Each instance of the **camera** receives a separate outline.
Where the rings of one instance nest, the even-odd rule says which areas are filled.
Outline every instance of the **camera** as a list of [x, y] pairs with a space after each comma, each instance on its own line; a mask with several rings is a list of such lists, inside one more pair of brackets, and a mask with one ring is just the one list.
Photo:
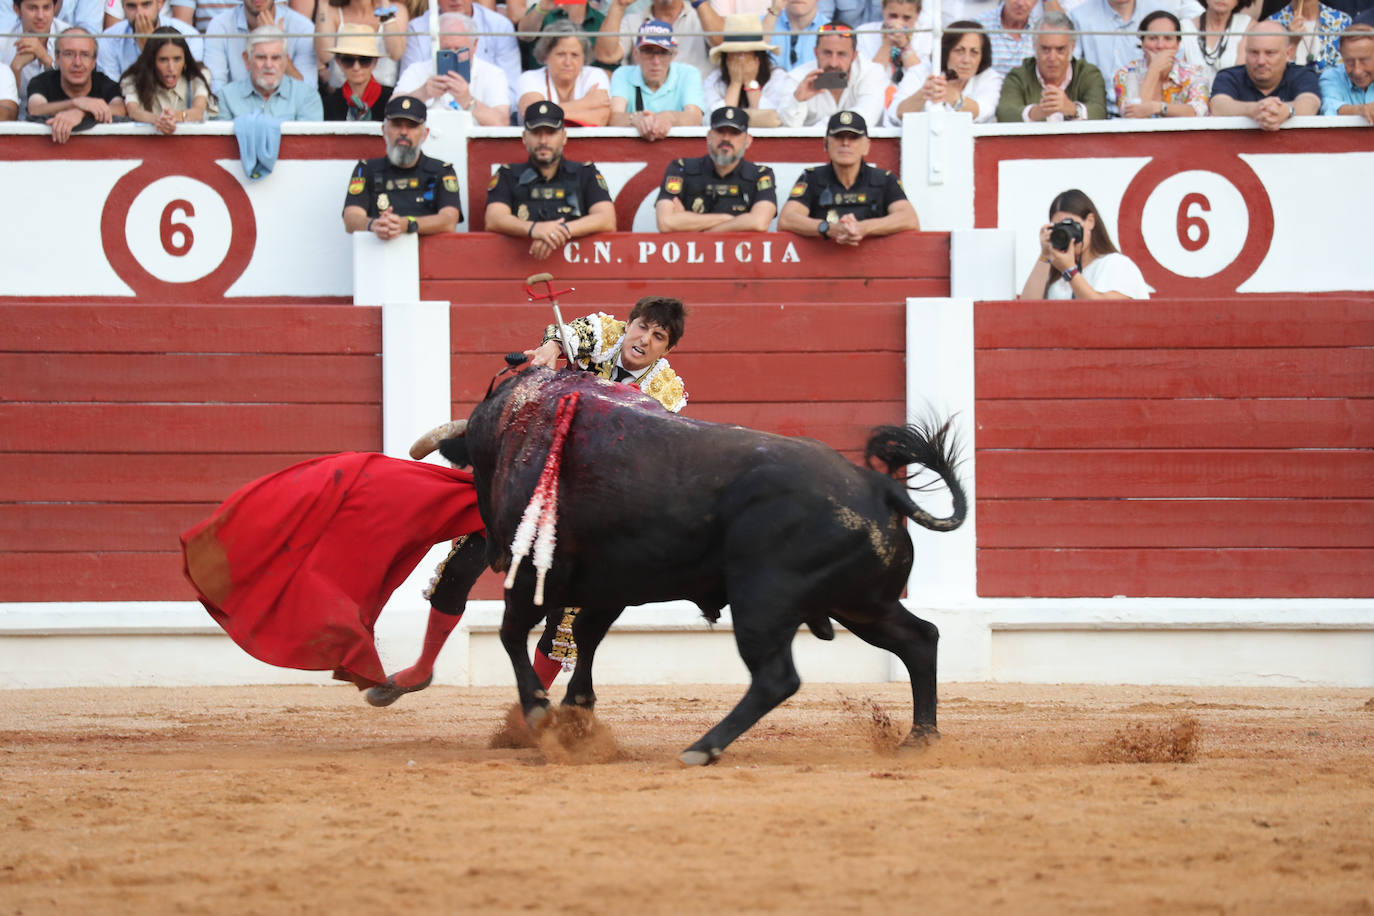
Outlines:
[[1075, 220], [1066, 217], [1051, 226], [1049, 238], [1050, 244], [1055, 250], [1063, 252], [1069, 250], [1071, 243], [1076, 242], [1082, 243], [1083, 237], [1083, 231], [1082, 224]]

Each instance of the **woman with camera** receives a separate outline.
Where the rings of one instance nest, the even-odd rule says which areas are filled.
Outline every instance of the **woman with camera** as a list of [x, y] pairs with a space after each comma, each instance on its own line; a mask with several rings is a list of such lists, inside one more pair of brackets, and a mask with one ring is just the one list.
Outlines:
[[1081, 190], [1071, 189], [1060, 194], [1050, 203], [1050, 222], [1040, 227], [1041, 254], [1028, 277], [1019, 299], [1147, 299], [1152, 291], [1138, 268], [1130, 258], [1118, 252], [1094, 204]]

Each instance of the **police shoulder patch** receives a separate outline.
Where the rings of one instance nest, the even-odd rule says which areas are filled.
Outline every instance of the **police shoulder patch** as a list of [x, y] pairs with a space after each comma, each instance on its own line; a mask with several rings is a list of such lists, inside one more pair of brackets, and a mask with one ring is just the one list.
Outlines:
[[596, 173], [596, 182], [601, 189], [608, 191], [608, 186], [606, 181], [598, 169]]
[[451, 192], [458, 192], [458, 183], [455, 175], [446, 175], [443, 179], [443, 186], [446, 191]]
[[348, 195], [354, 195], [361, 194], [364, 190], [366, 186], [366, 179], [362, 176], [354, 176], [350, 181], [348, 188]]
[[765, 173], [760, 176], [757, 182], [757, 188], [760, 190], [767, 190], [773, 186], [773, 178], [771, 173]]
[[489, 191], [495, 188], [499, 181], [499, 171], [492, 174], [487, 187]]
[[799, 179], [790, 192], [790, 198], [796, 198], [801, 197], [807, 191], [807, 185], [805, 179]]
[[681, 176], [675, 175], [667, 177], [664, 187], [665, 191], [670, 194], [679, 194], [683, 186], [683, 180]]

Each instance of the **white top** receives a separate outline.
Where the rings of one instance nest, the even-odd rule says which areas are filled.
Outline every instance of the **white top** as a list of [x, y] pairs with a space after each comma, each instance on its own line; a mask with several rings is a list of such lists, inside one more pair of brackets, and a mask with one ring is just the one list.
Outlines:
[[[203, 79], [197, 79], [192, 87], [184, 74], [172, 90], [160, 85], [154, 91], [153, 106], [148, 112], [154, 115], [160, 115], [163, 110], [171, 109], [175, 111], [188, 110], [195, 99], [204, 96], [208, 99], [205, 120], [212, 120], [217, 112], [215, 100]], [[135, 103], [141, 104], [132, 76], [122, 79], [120, 86], [126, 106]]]
[[[479, 2], [472, 4], [471, 16], [476, 24], [478, 32], [484, 33], [477, 39], [476, 56], [501, 68], [506, 75], [509, 86], [515, 87], [521, 73], [521, 59], [519, 46], [514, 34], [514, 28], [510, 20]], [[405, 52], [398, 66], [402, 73], [413, 63], [431, 56], [429, 12], [410, 20]], [[513, 105], [517, 96], [511, 99]]]
[[[1210, 86], [1219, 70], [1242, 64], [1238, 51], [1243, 38], [1242, 34], [1228, 34], [1222, 37], [1222, 44], [1213, 49], [1214, 54], [1219, 52], [1219, 56], [1209, 62], [1203, 52], [1194, 18], [1182, 19], [1181, 41], [1176, 59], [1200, 69], [1206, 84]], [[1251, 17], [1236, 13], [1229, 32], [1244, 33], [1252, 23]]]
[[[20, 70], [17, 86], [20, 108], [18, 119], [23, 120], [26, 116], [26, 102], [28, 82], [35, 76], [47, 69], [36, 57]], [[56, 62], [56, 38], [61, 32], [70, 27], [67, 22], [54, 18], [50, 25], [47, 49], [50, 56]], [[7, 71], [14, 58], [17, 38], [0, 38], [0, 62]], [[16, 17], [16, 22], [11, 28], [16, 31], [22, 30]]]
[[824, 126], [831, 115], [838, 111], [853, 110], [861, 114], [870, 128], [880, 125], [882, 119], [887, 81], [887, 75], [883, 68], [857, 58], [851, 66], [849, 83], [837, 102], [830, 90], [823, 90], [803, 103], [795, 98], [795, 89], [817, 67], [812, 60], [788, 71], [788, 81], [779, 114], [784, 126], [791, 128], [818, 125]]
[[[547, 100], [560, 104], [564, 100], [550, 97], [557, 95], [557, 91], [548, 75], [547, 67], [541, 67], [537, 69], [522, 72], [516, 86], [515, 97], [517, 105], [517, 117], [523, 125], [523, 106], [519, 106], [519, 99], [529, 93], [536, 93]], [[601, 89], [610, 94], [610, 81], [607, 71], [595, 66], [584, 65], [576, 78], [573, 93], [573, 100], [581, 99], [594, 89]]]
[[[1111, 253], [1095, 258], [1082, 272], [1088, 283], [1099, 292], [1119, 292], [1133, 299], [1148, 299], [1153, 290], [1145, 281], [1139, 269], [1129, 257], [1119, 253]], [[1061, 277], [1051, 284], [1046, 295], [1046, 299], [1075, 299], [1070, 283]]]
[[[933, 36], [930, 10], [923, 7], [917, 17], [911, 38], [911, 42], [917, 53], [920, 65], [930, 65], [932, 58]], [[871, 63], [882, 45], [884, 23], [879, 20], [859, 25], [856, 32], [856, 53], [858, 57]]]
[[[964, 92], [965, 98], [974, 100], [978, 106], [978, 114], [974, 119], [974, 123], [988, 123], [995, 120], [995, 112], [1000, 96], [1003, 80], [1002, 74], [991, 67], [971, 77], [965, 87]], [[884, 112], [883, 125], [901, 127], [901, 121], [896, 113], [900, 104], [912, 95], [920, 92], [932, 71], [923, 64], [908, 71], [902, 82], [898, 86], [891, 103]], [[928, 111], [934, 107], [928, 100], [921, 110]]]
[[[510, 110], [510, 99], [508, 85], [504, 72], [498, 67], [480, 58], [475, 57], [470, 60], [470, 90], [476, 100], [487, 106]], [[431, 77], [435, 75], [435, 65], [433, 60], [421, 60], [407, 67], [397, 80], [393, 95], [406, 95], [419, 88]], [[427, 103], [429, 107], [444, 106], [459, 107], [450, 94], [446, 93]]]
[[19, 101], [18, 87], [12, 71], [6, 66], [0, 66], [0, 102], [10, 101], [18, 105]]
[[[775, 67], [771, 70], [769, 81], [763, 85], [758, 106], [760, 110], [779, 110], [795, 87], [790, 82], [788, 73], [780, 67]], [[706, 104], [704, 113], [707, 124], [712, 112], [725, 105], [725, 92], [728, 87], [721, 75], [718, 68], [710, 73], [703, 81], [703, 92]]]

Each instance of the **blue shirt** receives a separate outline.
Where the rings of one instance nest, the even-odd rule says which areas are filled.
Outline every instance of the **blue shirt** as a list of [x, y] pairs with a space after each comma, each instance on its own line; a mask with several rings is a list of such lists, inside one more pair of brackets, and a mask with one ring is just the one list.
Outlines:
[[1374, 83], [1362, 90], [1355, 86], [1348, 76], [1343, 67], [1329, 67], [1319, 76], [1319, 87], [1322, 100], [1321, 115], [1336, 115], [1340, 107], [1347, 105], [1362, 105], [1374, 102]]
[[1320, 96], [1320, 88], [1317, 74], [1310, 67], [1287, 64], [1277, 88], [1267, 94], [1259, 90], [1251, 80], [1244, 66], [1226, 68], [1218, 72], [1212, 86], [1212, 98], [1223, 94], [1239, 102], [1258, 102], [1267, 97], [1276, 97], [1282, 101], [1292, 103], [1300, 94], [1309, 93]]
[[[1069, 14], [1075, 29], [1080, 32], [1098, 31], [1118, 34], [1079, 34], [1076, 38], [1075, 54], [1093, 64], [1103, 73], [1104, 79], [1110, 81], [1118, 71], [1141, 55], [1141, 42], [1135, 32], [1139, 31], [1141, 20], [1150, 13], [1160, 9], [1173, 12], [1172, 5], [1159, 0], [1136, 0], [1132, 17], [1128, 20], [1119, 16], [1106, 0], [1086, 0]], [[1108, 115], [1118, 115], [1114, 94], [1108, 93]]]
[[[123, 74], [137, 59], [141, 52], [135, 38], [117, 36], [131, 36], [134, 30], [127, 19], [103, 31], [105, 37], [97, 41], [98, 49], [97, 69], [118, 83]], [[173, 27], [185, 37], [192, 57], [199, 62], [204, 60], [204, 40], [194, 27], [170, 15], [165, 9], [159, 16], [158, 25]]]
[[262, 112], [284, 120], [301, 121], [323, 121], [322, 101], [316, 89], [295, 78], [284, 76], [277, 90], [270, 98], [264, 99], [253, 86], [250, 79], [246, 78], [226, 84], [219, 95], [218, 120], [231, 120], [240, 115], [250, 112]]
[[[207, 29], [207, 34], [236, 34], [244, 37], [226, 38], [205, 38], [204, 64], [210, 70], [210, 89], [218, 96], [223, 86], [230, 82], [246, 78], [249, 73], [243, 57], [249, 30], [244, 7], [240, 5], [213, 18]], [[314, 79], [316, 72], [316, 60], [313, 37], [285, 38], [286, 52], [303, 79]], [[278, 2], [275, 9], [276, 25], [288, 34], [313, 33], [314, 26], [310, 19], [292, 10], [283, 2]]]
[[[823, 0], [818, 6], [815, 18], [809, 23], [794, 24], [789, 19], [786, 9], [777, 17], [774, 31], [767, 42], [780, 48], [780, 53], [770, 53], [773, 66], [789, 70], [808, 62], [814, 62], [818, 29], [832, 20], [834, 13], [834, 0]], [[806, 33], [795, 36], [784, 34], [790, 31], [797, 31]], [[859, 23], [849, 23], [857, 28]]]
[[636, 89], [642, 90], [643, 110], [656, 112], [669, 111], [682, 111], [690, 104], [705, 112], [705, 104], [700, 71], [690, 65], [675, 62], [670, 65], [669, 72], [662, 86], [656, 91], [652, 91], [644, 84], [641, 68], [637, 65], [620, 67], [612, 74], [610, 95], [613, 99], [618, 97], [627, 99], [627, 111], [633, 112], [641, 110], [637, 103]]

